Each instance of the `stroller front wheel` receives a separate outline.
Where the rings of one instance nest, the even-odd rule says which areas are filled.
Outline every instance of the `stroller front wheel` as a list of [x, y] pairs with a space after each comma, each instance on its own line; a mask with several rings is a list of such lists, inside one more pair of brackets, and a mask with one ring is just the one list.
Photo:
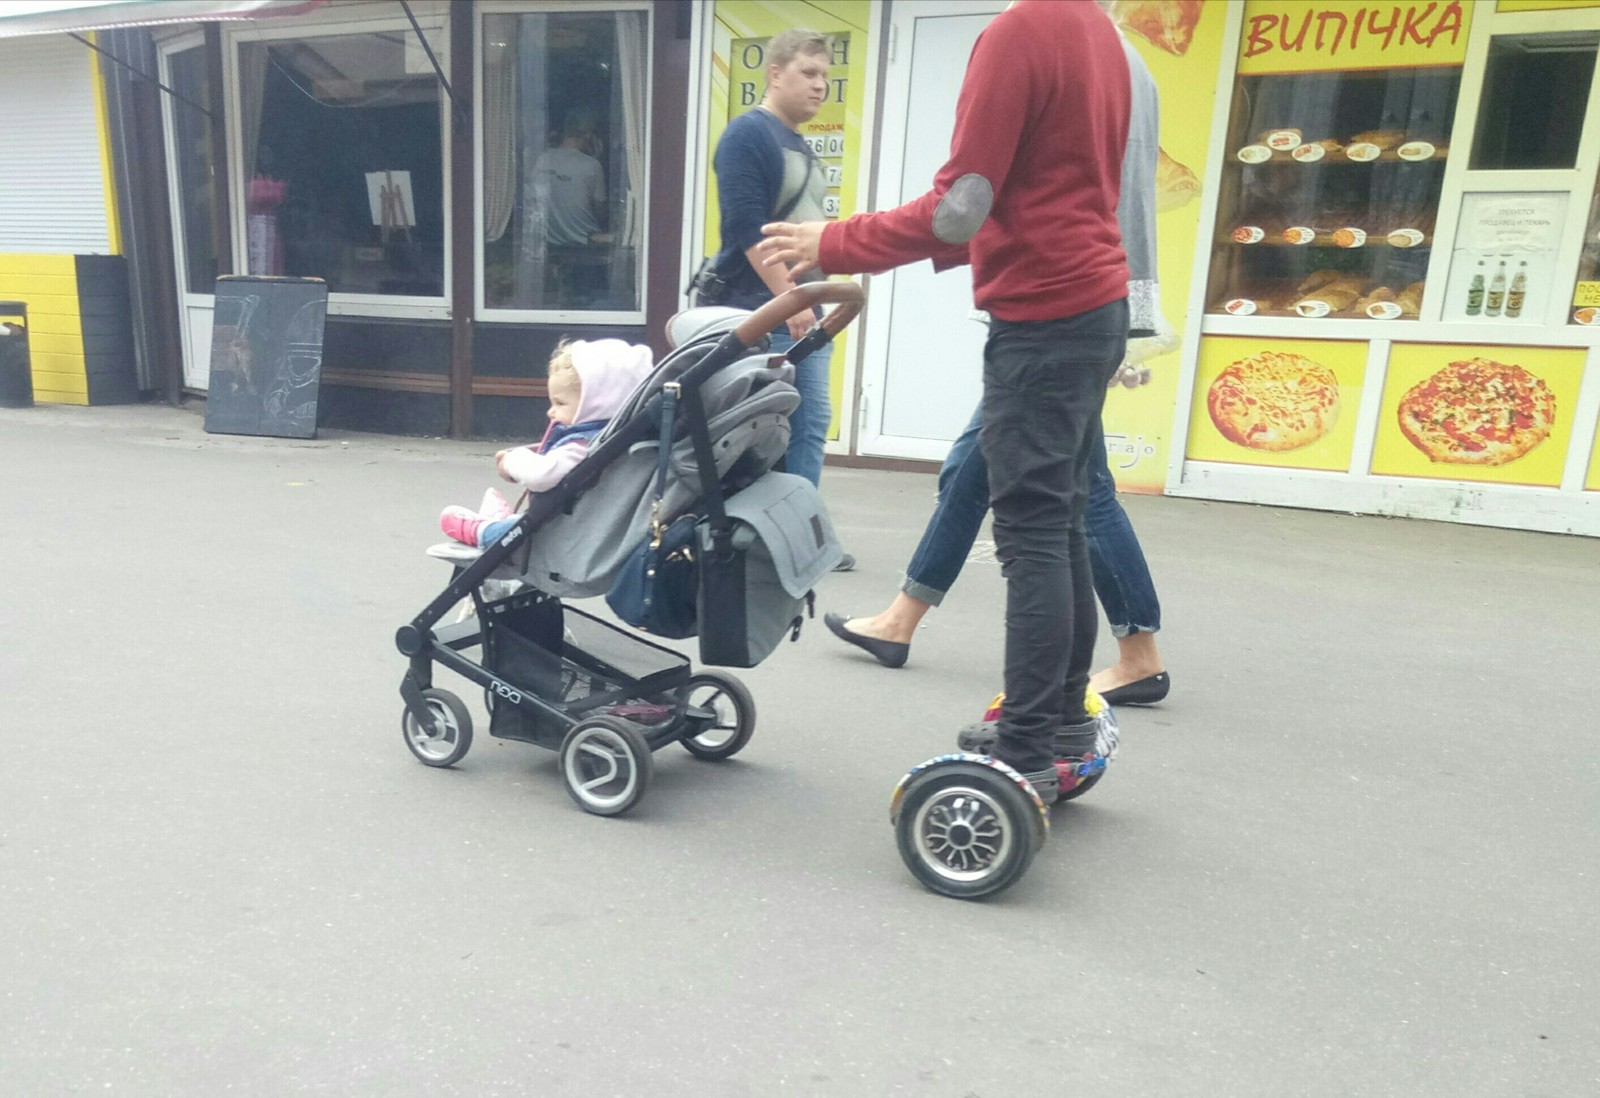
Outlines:
[[688, 707], [709, 710], [715, 714], [714, 720], [696, 735], [683, 737], [682, 744], [696, 758], [709, 761], [721, 761], [732, 757], [749, 742], [755, 728], [756, 710], [754, 698], [741, 681], [732, 675], [713, 671], [704, 671], [690, 678], [685, 689], [685, 702]]
[[619, 815], [634, 807], [646, 790], [653, 772], [653, 757], [649, 746], [636, 723], [614, 716], [598, 715], [582, 721], [569, 730], [559, 749], [559, 764], [563, 782], [570, 796], [585, 812], [605, 816]]
[[422, 692], [434, 724], [433, 728], [426, 727], [408, 707], [402, 715], [402, 730], [407, 747], [420, 762], [433, 767], [450, 767], [467, 754], [472, 742], [472, 724], [469, 711], [459, 697], [445, 689], [429, 688]]

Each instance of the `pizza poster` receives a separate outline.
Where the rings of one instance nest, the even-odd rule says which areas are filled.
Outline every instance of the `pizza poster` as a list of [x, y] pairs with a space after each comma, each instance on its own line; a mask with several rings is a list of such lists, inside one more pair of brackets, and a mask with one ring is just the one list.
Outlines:
[[1120, 491], [1160, 493], [1166, 485], [1175, 409], [1178, 405], [1181, 346], [1187, 327], [1198, 333], [1198, 320], [1186, 317], [1202, 208], [1201, 192], [1210, 148], [1212, 114], [1228, 15], [1227, 5], [1186, 0], [1119, 0], [1110, 9], [1124, 35], [1145, 62], [1157, 84], [1160, 100], [1160, 147], [1157, 172], [1157, 258], [1164, 327], [1172, 333], [1167, 338], [1139, 341], [1129, 349], [1129, 363], [1138, 372], [1108, 392], [1102, 417], [1110, 467]]
[[1371, 464], [1372, 474], [1559, 488], [1563, 474], [1586, 352], [1582, 349], [1395, 343], [1391, 350]]
[[1296, 340], [1206, 336], [1201, 339], [1186, 456], [1190, 460], [1345, 472], [1349, 469], [1368, 353], [1367, 341]]

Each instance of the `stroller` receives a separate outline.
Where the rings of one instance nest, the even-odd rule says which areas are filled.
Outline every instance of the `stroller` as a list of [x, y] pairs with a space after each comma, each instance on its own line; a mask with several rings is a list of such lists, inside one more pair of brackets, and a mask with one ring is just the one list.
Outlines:
[[[744, 747], [755, 729], [755, 701], [739, 679], [722, 671], [693, 671], [688, 656], [562, 602], [606, 593], [634, 551], [666, 520], [695, 514], [698, 630], [702, 663], [753, 667], [786, 635], [797, 639], [802, 613], [811, 609], [811, 586], [840, 560], [840, 548], [815, 487], [802, 478], [771, 471], [788, 447], [788, 415], [798, 403], [792, 365], [820, 348], [860, 313], [865, 293], [854, 283], [812, 283], [787, 292], [755, 311], [702, 307], [678, 314], [667, 326], [672, 349], [559, 485], [533, 497], [515, 525], [490, 547], [429, 551], [456, 566], [449, 584], [395, 638], [410, 664], [400, 686], [404, 742], [418, 760], [432, 767], [450, 767], [466, 755], [472, 743], [472, 719], [462, 699], [432, 682], [435, 662], [482, 686], [492, 735], [558, 751], [561, 780], [577, 805], [594, 815], [620, 815], [635, 806], [650, 784], [654, 752], [677, 741], [700, 760], [725, 761]], [[766, 356], [766, 334], [790, 315], [824, 304], [836, 304], [785, 356]], [[452, 624], [439, 624], [453, 607], [469, 598], [473, 613]]]

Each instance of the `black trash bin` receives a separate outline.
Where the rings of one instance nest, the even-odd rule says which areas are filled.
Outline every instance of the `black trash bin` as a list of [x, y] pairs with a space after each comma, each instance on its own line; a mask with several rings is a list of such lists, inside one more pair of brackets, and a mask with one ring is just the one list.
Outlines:
[[0, 407], [32, 407], [34, 402], [27, 328], [27, 305], [22, 302], [0, 301]]

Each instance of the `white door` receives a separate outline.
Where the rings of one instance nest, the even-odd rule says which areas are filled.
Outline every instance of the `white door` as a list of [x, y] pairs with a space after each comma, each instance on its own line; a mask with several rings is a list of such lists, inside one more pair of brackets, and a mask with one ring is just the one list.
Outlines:
[[[871, 280], [872, 322], [868, 325], [863, 372], [861, 454], [941, 461], [981, 400], [984, 326], [972, 318], [971, 269], [964, 267], [937, 275], [925, 261]], [[896, 4], [892, 10], [891, 53], [886, 72], [880, 175], [874, 209], [889, 209], [925, 193], [948, 156], [960, 83], [975, 39], [1008, 0], [921, 0], [914, 4]]]
[[197, 35], [187, 35], [160, 46], [161, 81], [184, 98], [162, 93], [170, 205], [186, 388], [203, 390], [208, 387], [215, 279], [218, 271], [213, 231], [215, 181], [210, 128], [215, 123], [202, 108], [208, 99], [203, 40]]

